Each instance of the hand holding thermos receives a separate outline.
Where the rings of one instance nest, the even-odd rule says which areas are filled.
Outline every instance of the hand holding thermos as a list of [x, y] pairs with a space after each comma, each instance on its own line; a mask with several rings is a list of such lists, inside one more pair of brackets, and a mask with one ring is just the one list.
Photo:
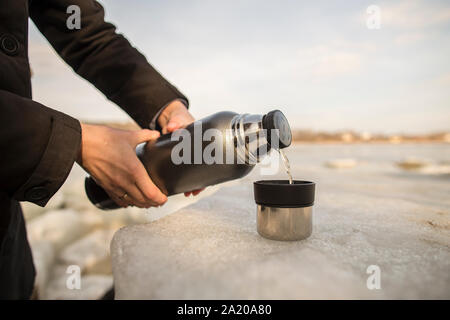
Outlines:
[[[157, 139], [161, 134], [157, 131], [145, 129], [132, 131], [113, 129], [105, 126], [82, 124], [82, 143], [77, 162], [91, 175], [91, 179], [101, 186], [103, 191], [113, 202], [116, 207], [132, 205], [143, 208], [162, 205], [167, 201], [167, 197], [152, 181], [142, 163], [136, 155], [136, 145]], [[175, 101], [166, 107], [157, 120], [164, 133], [172, 132], [194, 121], [192, 116], [181, 102]]]
[[[259, 161], [268, 154], [271, 149], [281, 149], [290, 145], [292, 138], [291, 131], [287, 120], [281, 111], [275, 110], [264, 115], [239, 114], [232, 112], [220, 112], [190, 124], [184, 129], [171, 134], [175, 129], [183, 126], [171, 125], [171, 119], [184, 119], [182, 114], [176, 113], [172, 118], [165, 122], [167, 134], [158, 136], [151, 132], [146, 133], [150, 139], [147, 143], [139, 145], [132, 161], [132, 179], [128, 178], [128, 183], [135, 179], [137, 188], [128, 185], [133, 201], [137, 201], [137, 205], [145, 207], [163, 204], [167, 200], [166, 196], [201, 189], [208, 186], [243, 177], [250, 172]], [[104, 190], [103, 185], [96, 183], [97, 178], [87, 177], [85, 183], [86, 191], [89, 198], [97, 207], [104, 209], [113, 209], [118, 208], [121, 190], [114, 189]], [[128, 140], [124, 145], [125, 149], [123, 157], [130, 161], [132, 146], [146, 139], [140, 139], [136, 138]], [[203, 158], [206, 150], [211, 149], [212, 140], [214, 144], [214, 162]], [[186, 147], [180, 149], [181, 140]], [[148, 175], [145, 179], [136, 175]], [[174, 159], [174, 154], [183, 159]], [[119, 181], [113, 180], [116, 188]], [[121, 158], [123, 167], [126, 160]], [[118, 167], [111, 164], [112, 169]], [[135, 162], [139, 157], [140, 163]]]

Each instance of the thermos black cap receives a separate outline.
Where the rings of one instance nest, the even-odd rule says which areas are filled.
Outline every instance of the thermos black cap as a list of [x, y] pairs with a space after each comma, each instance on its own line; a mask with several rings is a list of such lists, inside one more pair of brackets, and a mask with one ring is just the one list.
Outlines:
[[254, 196], [256, 204], [272, 207], [288, 207], [292, 208], [307, 207], [314, 205], [315, 191], [315, 182], [294, 180], [292, 185], [288, 180], [261, 180], [254, 182]]
[[[275, 145], [272, 143], [273, 139], [278, 139], [278, 145], [280, 149], [288, 147], [292, 141], [292, 135], [290, 127], [288, 122], [286, 118], [283, 113], [279, 110], [273, 110], [267, 114], [263, 117], [262, 122], [263, 128], [267, 130], [267, 139], [269, 144], [272, 146]], [[272, 129], [278, 129], [278, 134], [276, 134], [274, 130], [272, 133]]]

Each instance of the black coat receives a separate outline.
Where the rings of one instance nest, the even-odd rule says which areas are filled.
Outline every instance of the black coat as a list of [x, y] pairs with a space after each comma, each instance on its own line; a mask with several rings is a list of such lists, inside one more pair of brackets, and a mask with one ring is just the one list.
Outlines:
[[[81, 130], [78, 120], [31, 100], [30, 70], [27, 49], [28, 16], [30, 17], [60, 56], [81, 76], [92, 83], [109, 99], [121, 107], [142, 127], [147, 127], [160, 109], [175, 99], [187, 100], [178, 90], [166, 81], [124, 37], [116, 33], [113, 25], [104, 21], [104, 11], [100, 4], [93, 0], [0, 0], [0, 210], [0, 298], [29, 298], [32, 292], [35, 274], [30, 248], [27, 241], [23, 217], [19, 201], [31, 201], [43, 207], [64, 182], [80, 150]], [[65, 22], [70, 15], [66, 13], [67, 7], [75, 4], [81, 8], [81, 29], [69, 30]]]

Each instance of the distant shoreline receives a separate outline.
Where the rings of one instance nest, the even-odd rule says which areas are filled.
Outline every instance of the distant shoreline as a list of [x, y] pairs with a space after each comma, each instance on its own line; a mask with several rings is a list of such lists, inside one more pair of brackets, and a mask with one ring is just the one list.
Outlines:
[[[435, 143], [450, 144], [450, 132], [439, 132], [421, 135], [403, 134], [372, 134], [365, 132], [361, 133], [349, 130], [348, 131], [326, 132], [321, 131], [299, 130], [292, 130], [293, 138], [293, 143], [298, 144], [420, 144]], [[93, 124], [97, 124], [125, 130], [136, 130], [140, 128], [136, 123], [132, 122], [87, 122]]]
[[351, 145], [406, 145], [423, 144], [423, 145], [427, 144], [450, 145], [450, 142], [443, 141], [427, 140], [417, 140], [419, 141], [410, 140], [398, 142], [382, 141], [357, 141], [351, 142], [337, 141], [302, 141], [294, 140], [292, 145]]

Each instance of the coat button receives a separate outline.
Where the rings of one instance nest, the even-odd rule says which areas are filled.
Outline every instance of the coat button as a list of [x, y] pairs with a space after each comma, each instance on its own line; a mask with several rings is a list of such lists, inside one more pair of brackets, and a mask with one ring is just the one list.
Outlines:
[[8, 35], [3, 35], [0, 39], [0, 46], [2, 50], [3, 51], [7, 54], [12, 56], [16, 54], [17, 54], [19, 47], [19, 43], [15, 37], [7, 34]]
[[25, 194], [25, 198], [30, 201], [37, 201], [42, 200], [48, 197], [49, 195], [49, 191], [44, 187], [31, 187]]

